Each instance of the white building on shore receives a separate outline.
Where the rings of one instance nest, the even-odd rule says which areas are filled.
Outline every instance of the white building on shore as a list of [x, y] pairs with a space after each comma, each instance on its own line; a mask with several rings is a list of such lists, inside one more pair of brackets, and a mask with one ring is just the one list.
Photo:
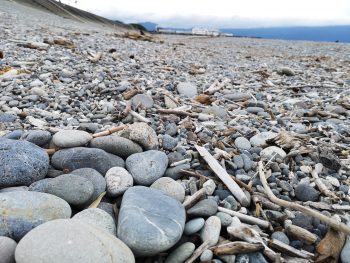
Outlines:
[[195, 27], [193, 28], [192, 29], [192, 34], [195, 35], [213, 36], [218, 36], [220, 35], [220, 31], [216, 29], [211, 29]]

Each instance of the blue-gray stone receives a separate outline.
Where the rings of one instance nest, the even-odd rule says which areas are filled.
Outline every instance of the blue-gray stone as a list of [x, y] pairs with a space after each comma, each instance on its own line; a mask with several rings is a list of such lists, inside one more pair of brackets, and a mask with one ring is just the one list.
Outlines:
[[0, 258], [2, 263], [15, 263], [15, 251], [17, 244], [15, 241], [10, 238], [4, 236], [0, 236]]
[[280, 241], [288, 245], [290, 244], [289, 238], [288, 237], [285, 233], [280, 231], [278, 231], [274, 232], [271, 236], [271, 239], [275, 239]]
[[24, 131], [22, 130], [15, 130], [11, 132], [10, 132], [3, 136], [3, 138], [11, 139], [16, 140], [21, 139], [19, 138], [23, 135]]
[[15, 192], [0, 193], [0, 236], [7, 236], [17, 241], [21, 239], [27, 232], [44, 222], [60, 218], [70, 218], [71, 214], [71, 209], [68, 203], [62, 199], [53, 195], [45, 193], [26, 191], [17, 191]]
[[48, 155], [44, 150], [32, 143], [25, 141], [19, 141], [2, 138], [0, 138], [0, 188], [19, 185], [29, 185], [38, 180], [42, 179], [46, 176], [49, 166], [49, 159]]
[[164, 175], [165, 172], [168, 165], [168, 159], [167, 155], [163, 152], [155, 150], [151, 150], [140, 153], [137, 153], [132, 155], [127, 158], [126, 163], [126, 167], [132, 176], [136, 184], [148, 186]]
[[211, 198], [209, 199], [205, 199], [200, 201], [192, 207], [189, 209], [187, 211], [188, 214], [194, 216], [208, 216], [208, 217], [213, 215], [217, 212], [218, 206], [217, 202], [213, 199]]
[[49, 143], [52, 137], [50, 133], [51, 132], [39, 130], [31, 130], [33, 131], [28, 131], [24, 133], [21, 137], [21, 140], [25, 140], [42, 147]]
[[238, 169], [242, 169], [244, 166], [244, 161], [241, 155], [235, 155], [233, 158], [233, 160], [236, 165]]
[[190, 165], [189, 163], [185, 163], [174, 167], [169, 167], [166, 171], [164, 176], [169, 177], [175, 180], [177, 180], [183, 176], [182, 170], [188, 170], [190, 169]]
[[198, 232], [198, 231], [202, 229], [205, 223], [205, 220], [202, 218], [194, 218], [196, 219], [192, 219], [185, 224], [184, 233], [184, 234], [189, 235], [191, 235]]
[[178, 141], [177, 139], [172, 137], [169, 135], [165, 134], [164, 136], [163, 134], [163, 143], [162, 145], [164, 150], [171, 150], [177, 146]]
[[17, 116], [12, 114], [6, 113], [0, 113], [0, 123], [10, 122], [14, 122], [17, 118]]
[[142, 147], [136, 143], [126, 138], [114, 135], [110, 135], [112, 136], [107, 136], [95, 138], [90, 142], [90, 147], [94, 148], [98, 148], [103, 150], [107, 152], [121, 157], [125, 159], [131, 155], [135, 153], [143, 152], [142, 151]]
[[104, 150], [99, 149], [95, 148], [75, 147], [76, 148], [63, 149], [56, 152], [52, 157], [51, 162], [53, 166], [57, 169], [61, 170], [65, 170], [68, 172], [81, 168], [93, 168], [99, 172], [103, 175], [112, 167], [110, 157]]
[[118, 222], [117, 235], [125, 244], [129, 246], [136, 256], [151, 256], [167, 250], [176, 244], [180, 239], [183, 233], [186, 216], [185, 210], [181, 203], [158, 190], [141, 186], [134, 186], [126, 191], [123, 198], [119, 214]]
[[320, 193], [320, 192], [306, 183], [299, 183], [295, 189], [295, 194], [298, 200], [306, 202], [307, 201], [318, 201], [318, 200]]
[[244, 137], [239, 137], [237, 138], [236, 138], [234, 143], [237, 148], [243, 150], [249, 150], [251, 148], [251, 144], [250, 144], [249, 140]]

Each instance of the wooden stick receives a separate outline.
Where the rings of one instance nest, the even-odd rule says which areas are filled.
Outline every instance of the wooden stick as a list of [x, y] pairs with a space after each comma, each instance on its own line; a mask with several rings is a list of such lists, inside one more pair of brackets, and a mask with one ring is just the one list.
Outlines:
[[295, 237], [296, 238], [303, 241], [305, 243], [309, 245], [314, 243], [317, 239], [317, 235], [316, 235], [312, 233], [307, 230], [295, 225], [287, 225], [285, 229], [288, 234]]
[[315, 166], [315, 168], [311, 173], [312, 176], [315, 180], [315, 182], [317, 186], [320, 191], [320, 192], [329, 197], [335, 200], [339, 200], [339, 197], [334, 193], [328, 189], [327, 188], [319, 177], [318, 174], [321, 173], [323, 166], [321, 163], [317, 163]]
[[157, 109], [158, 114], [159, 113], [168, 114], [173, 114], [181, 116], [187, 116], [194, 117], [198, 117], [198, 114], [186, 112], [186, 111], [170, 109]]
[[232, 216], [234, 216], [238, 217], [241, 221], [249, 224], [253, 224], [257, 225], [262, 228], [268, 228], [270, 227], [270, 223], [267, 221], [251, 216], [243, 214], [242, 214], [238, 212], [221, 207], [218, 207], [218, 211], [226, 213]]
[[260, 243], [251, 243], [239, 241], [234, 241], [236, 242], [231, 242], [224, 244], [218, 245], [211, 248], [210, 248], [216, 256], [217, 255], [230, 255], [240, 253], [249, 253], [259, 251], [264, 249], [264, 246]]
[[292, 256], [294, 256], [306, 259], [314, 257], [313, 256], [313, 254], [306, 253], [302, 251], [288, 245], [276, 239], [271, 239], [273, 240], [269, 240], [268, 245], [273, 248], [278, 250], [285, 254]]
[[136, 112], [132, 110], [130, 110], [130, 114], [134, 117], [143, 122], [147, 123], [151, 123], [151, 120], [146, 118], [142, 116]]
[[221, 83], [216, 80], [209, 88], [204, 91], [204, 93], [209, 94], [213, 94], [217, 91], [218, 91], [224, 87], [225, 85], [231, 82], [231, 80], [227, 78], [225, 78]]
[[331, 227], [348, 235], [350, 235], [350, 227], [349, 227], [342, 223], [326, 216], [320, 213], [319, 212], [307, 207], [305, 207], [296, 203], [293, 203], [277, 198], [273, 193], [268, 185], [263, 169], [263, 165], [262, 161], [259, 161], [258, 166], [260, 178], [266, 193], [270, 200], [278, 205], [289, 208], [297, 210], [310, 216], [314, 217], [327, 224]]
[[122, 126], [113, 127], [104, 131], [97, 133], [93, 134], [92, 136], [95, 138], [109, 135], [118, 131], [120, 131], [128, 127], [126, 126], [128, 125], [120, 125]]
[[199, 153], [204, 159], [208, 164], [212, 170], [223, 182], [228, 188], [236, 199], [243, 205], [241, 206], [247, 206], [249, 205], [249, 201], [247, 197], [240, 187], [237, 184], [230, 176], [227, 172], [217, 161], [205, 148], [197, 145], [194, 145], [197, 150]]

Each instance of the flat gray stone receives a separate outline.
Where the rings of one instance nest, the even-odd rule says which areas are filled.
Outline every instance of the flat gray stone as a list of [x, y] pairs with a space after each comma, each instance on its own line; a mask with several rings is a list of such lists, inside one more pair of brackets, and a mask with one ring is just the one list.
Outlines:
[[25, 140], [32, 143], [37, 145], [41, 147], [44, 146], [49, 143], [52, 137], [50, 132], [46, 131], [38, 130], [34, 130], [26, 132], [21, 136], [21, 140]]
[[94, 187], [93, 195], [91, 197], [88, 204], [89, 205], [98, 198], [98, 196], [106, 190], [106, 181], [104, 177], [97, 171], [95, 169], [89, 168], [81, 168], [75, 170], [71, 172], [71, 174], [78, 175], [91, 181]]
[[177, 180], [181, 178], [183, 174], [182, 175], [182, 170], [186, 170], [190, 169], [190, 164], [188, 163], [184, 163], [186, 164], [177, 165], [179, 166], [171, 167], [167, 168], [167, 169], [164, 176], [169, 177], [175, 180]]
[[188, 82], [180, 82], [177, 86], [176, 88], [181, 97], [193, 98], [198, 95], [197, 87], [193, 84]]
[[223, 97], [230, 100], [235, 101], [233, 102], [243, 101], [247, 100], [251, 98], [250, 94], [246, 93], [238, 92], [235, 93], [225, 94]]
[[202, 242], [208, 242], [210, 246], [215, 246], [219, 240], [221, 228], [221, 221], [219, 217], [215, 216], [210, 216], [206, 221], [200, 235], [201, 237]]
[[49, 166], [49, 158], [47, 153], [41, 148], [32, 143], [25, 141], [18, 141], [2, 138], [0, 138], [0, 188], [1, 188], [19, 185], [29, 185], [34, 182], [44, 178], [46, 176]]
[[15, 251], [17, 244], [15, 241], [10, 238], [4, 236], [0, 236], [0, 257], [1, 263], [15, 263]]
[[295, 189], [295, 194], [298, 200], [306, 202], [307, 201], [318, 201], [320, 193], [320, 192], [306, 183], [299, 183]]
[[104, 211], [104, 210], [97, 208], [88, 208], [76, 214], [72, 217], [72, 219], [76, 219], [98, 228], [111, 234], [115, 236], [116, 234], [116, 225], [114, 220], [111, 215]]
[[165, 172], [168, 165], [168, 157], [164, 152], [160, 151], [153, 150], [149, 150], [141, 153], [137, 153], [132, 155], [127, 158], [126, 163], [126, 167], [132, 176], [136, 184], [148, 186], [164, 175]]
[[234, 143], [237, 148], [240, 149], [245, 150], [249, 150], [251, 148], [251, 144], [250, 144], [249, 140], [244, 137], [240, 137], [236, 138]]
[[182, 203], [184, 201], [185, 195], [185, 190], [183, 186], [179, 183], [169, 177], [162, 177], [158, 179], [149, 187], [156, 189], [157, 189], [163, 192], [169, 196], [177, 200]]
[[30, 187], [31, 190], [43, 192], [48, 193], [54, 195], [63, 199], [70, 204], [77, 206], [81, 206], [87, 203], [91, 198], [94, 192], [94, 186], [90, 180], [81, 176], [73, 174], [65, 174], [59, 176], [55, 178], [45, 179], [42, 185], [38, 186], [37, 181], [36, 185]]
[[84, 131], [78, 130], [60, 130], [60, 131], [53, 135], [53, 143], [57, 146], [61, 148], [69, 148], [83, 146], [87, 144], [91, 139], [92, 141], [92, 135]]
[[70, 218], [71, 214], [71, 209], [68, 203], [62, 199], [53, 195], [45, 193], [26, 191], [16, 191], [14, 192], [0, 193], [0, 236], [7, 236], [17, 241], [21, 239], [24, 235], [32, 229], [45, 222], [48, 221], [60, 218]]
[[129, 263], [134, 263], [135, 259], [133, 253], [124, 243], [114, 236], [108, 233], [90, 225], [75, 219], [61, 219], [48, 222], [34, 229], [21, 240], [18, 245], [15, 253], [16, 263], [41, 263], [46, 262], [73, 263], [118, 263], [122, 262]]
[[193, 253], [195, 249], [195, 245], [194, 244], [190, 242], [187, 242], [181, 245], [169, 254], [165, 261], [165, 263], [182, 263], [186, 261]]
[[205, 220], [202, 218], [196, 218], [188, 221], [185, 225], [184, 234], [189, 235], [191, 235], [198, 232], [198, 231], [202, 229], [205, 223]]
[[209, 199], [205, 199], [200, 201], [192, 207], [191, 208], [187, 210], [187, 214], [194, 216], [211, 216], [215, 214], [217, 212], [218, 206], [217, 202], [211, 198]]
[[151, 256], [167, 250], [173, 246], [178, 242], [182, 235], [184, 228], [186, 216], [184, 208], [180, 202], [166, 195], [158, 190], [141, 186], [134, 186], [126, 191], [123, 197], [118, 220], [117, 236], [129, 246], [136, 256]]
[[93, 168], [99, 172], [103, 175], [112, 167], [110, 157], [106, 152], [100, 149], [95, 148], [75, 147], [76, 148], [63, 149], [58, 151], [52, 156], [51, 161], [52, 165], [57, 169], [61, 170], [65, 170], [68, 172], [81, 168]]
[[143, 152], [142, 151], [142, 147], [136, 143], [126, 138], [114, 135], [110, 135], [112, 136], [107, 136], [95, 138], [90, 142], [90, 147], [94, 148], [98, 148], [104, 150], [109, 153], [119, 156], [125, 159], [131, 155], [135, 153]]

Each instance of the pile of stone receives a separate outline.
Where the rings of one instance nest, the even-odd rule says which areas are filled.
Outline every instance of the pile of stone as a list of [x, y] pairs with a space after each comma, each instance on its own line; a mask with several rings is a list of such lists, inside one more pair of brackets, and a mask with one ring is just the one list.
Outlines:
[[218, 38], [196, 38], [181, 36], [164, 36], [161, 41], [146, 42], [105, 29], [71, 22], [26, 8], [8, 1], [0, 0], [0, 54], [0, 262], [136, 262], [237, 262], [350, 262], [349, 216], [350, 204], [350, 148], [349, 45], [326, 43], [292, 42], [252, 39]]

